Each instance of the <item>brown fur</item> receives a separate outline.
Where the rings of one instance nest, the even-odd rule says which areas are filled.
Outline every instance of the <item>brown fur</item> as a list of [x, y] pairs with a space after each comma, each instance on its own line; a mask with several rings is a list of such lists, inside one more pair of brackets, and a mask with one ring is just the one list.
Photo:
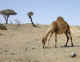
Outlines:
[[[56, 21], [52, 22], [52, 25], [51, 23], [50, 27], [46, 33], [46, 34], [42, 39], [43, 49], [45, 46], [45, 42], [46, 44], [47, 40], [49, 41], [53, 34], [54, 32], [55, 36], [55, 47], [58, 47], [56, 46], [57, 40], [57, 35], [59, 34], [63, 34], [64, 33], [66, 35], [67, 41], [65, 46], [67, 46], [67, 44], [70, 38], [71, 42], [72, 46], [73, 46], [72, 38], [70, 30], [70, 28], [67, 22], [65, 21], [64, 20], [61, 16], [59, 16]], [[50, 35], [49, 40], [48, 38], [49, 34]]]

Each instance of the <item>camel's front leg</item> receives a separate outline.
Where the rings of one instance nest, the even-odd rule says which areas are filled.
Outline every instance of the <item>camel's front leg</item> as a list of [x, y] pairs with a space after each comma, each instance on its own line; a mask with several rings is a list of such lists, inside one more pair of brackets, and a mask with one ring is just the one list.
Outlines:
[[55, 33], [55, 48], [57, 48], [57, 44], [56, 46], [57, 42], [57, 33]]
[[49, 42], [53, 34], [53, 32], [51, 32], [47, 42], [48, 42], [48, 46], [49, 44]]

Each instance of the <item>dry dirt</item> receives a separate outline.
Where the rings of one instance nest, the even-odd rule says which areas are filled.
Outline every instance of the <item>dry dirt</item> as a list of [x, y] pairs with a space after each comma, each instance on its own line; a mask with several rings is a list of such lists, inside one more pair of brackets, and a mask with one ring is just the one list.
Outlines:
[[[80, 62], [80, 27], [78, 26], [72, 26], [71, 29], [73, 40], [75, 46], [73, 47], [66, 47], [66, 48], [62, 46], [65, 44], [66, 40], [66, 38], [64, 34], [58, 36], [58, 42], [57, 44], [58, 48], [55, 48], [54, 45], [54, 34], [53, 37], [50, 41], [48, 46], [46, 43], [46, 47], [47, 45], [48, 47], [44, 49], [42, 48], [41, 39], [42, 35], [44, 35], [48, 27], [47, 25], [39, 25], [41, 26], [36, 28], [32, 27], [32, 25], [30, 24], [24, 24], [19, 26], [15, 25], [7, 25], [8, 30], [7, 31], [3, 30], [0, 30], [0, 62]], [[74, 58], [72, 58], [70, 57], [72, 52], [74, 52], [78, 55]], [[67, 45], [70, 45], [70, 41], [69, 44]]]

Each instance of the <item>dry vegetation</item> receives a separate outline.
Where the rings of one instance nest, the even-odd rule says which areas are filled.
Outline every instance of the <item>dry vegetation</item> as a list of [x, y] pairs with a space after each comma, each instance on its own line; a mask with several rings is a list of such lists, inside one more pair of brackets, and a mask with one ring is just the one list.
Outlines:
[[[44, 49], [42, 47], [41, 40], [41, 36], [44, 35], [44, 34], [48, 27], [47, 25], [40, 25], [40, 28], [35, 28], [31, 26], [33, 25], [29, 24], [24, 24], [19, 27], [16, 26], [18, 25], [7, 25], [8, 30], [0, 30], [0, 62], [80, 62], [80, 48], [79, 50], [80, 46], [80, 33], [79, 29], [80, 27], [71, 27], [71, 29], [73, 40], [75, 46], [73, 47], [66, 47], [68, 48], [63, 47], [64, 43], [65, 45], [66, 39], [65, 35], [59, 35], [58, 38], [58, 48], [55, 48], [54, 45], [54, 38], [51, 39], [48, 47]], [[74, 52], [78, 55], [76, 56], [78, 57], [72, 58], [70, 56], [72, 52]]]

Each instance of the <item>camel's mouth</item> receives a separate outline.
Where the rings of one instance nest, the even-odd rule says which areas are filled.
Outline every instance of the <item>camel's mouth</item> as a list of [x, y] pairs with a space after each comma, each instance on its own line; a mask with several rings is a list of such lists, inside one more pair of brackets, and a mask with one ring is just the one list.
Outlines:
[[43, 37], [42, 41], [43, 49], [45, 45], [45, 39]]

